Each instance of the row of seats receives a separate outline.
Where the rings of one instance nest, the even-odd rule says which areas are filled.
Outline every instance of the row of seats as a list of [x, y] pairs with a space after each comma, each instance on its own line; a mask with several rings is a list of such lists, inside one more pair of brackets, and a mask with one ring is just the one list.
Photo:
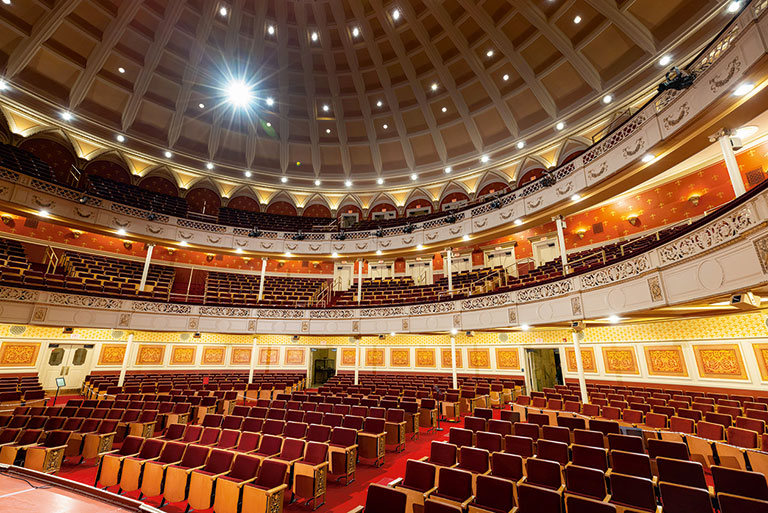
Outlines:
[[88, 175], [88, 191], [95, 196], [117, 203], [156, 213], [160, 213], [182, 218], [187, 217], [189, 208], [186, 199], [150, 191], [134, 185], [117, 182], [97, 175]]

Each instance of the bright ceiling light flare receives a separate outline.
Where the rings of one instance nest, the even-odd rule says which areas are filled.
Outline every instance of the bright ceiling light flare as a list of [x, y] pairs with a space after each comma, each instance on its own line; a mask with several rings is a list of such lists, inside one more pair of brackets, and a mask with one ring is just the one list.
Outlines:
[[6, 81], [4, 80], [0, 80], [0, 90], [6, 90], [8, 87], [8, 85]]
[[280, 179], [281, 183], [287, 183], [288, 179], [286, 176], [282, 176]]
[[730, 13], [734, 13], [738, 11], [741, 7], [741, 1], [739, 1], [733, 0], [735, 1], [731, 1], [727, 8], [727, 12]]
[[358, 27], [354, 27], [352, 30], [352, 36], [356, 38], [357, 36], [358, 38], [360, 34], [360, 30]]
[[245, 171], [244, 173], [245, 177], [250, 178], [252, 176], [252, 172], [250, 171]]
[[519, 226], [523, 224], [523, 221], [520, 219], [515, 219], [514, 221], [514, 225]]
[[412, 181], [416, 181], [418, 179], [418, 175], [414, 173], [413, 175], [412, 173], [410, 177]]
[[444, 171], [446, 174], [450, 174], [452, 172], [452, 168], [453, 167], [449, 166], [445, 168]]
[[65, 111], [61, 113], [61, 118], [66, 121], [70, 121], [73, 119], [73, 115], [69, 112], [67, 111]]
[[317, 32], [312, 32], [310, 37], [313, 42], [317, 42], [319, 38], [319, 36]]
[[664, 66], [666, 66], [671, 63], [672, 59], [673, 58], [669, 55], [665, 55], [661, 57], [659, 61], [659, 65]]
[[383, 102], [380, 100], [379, 99], [376, 103], [376, 106], [380, 108], [383, 106]]
[[345, 182], [345, 186], [347, 187], [351, 187], [353, 184], [354, 183], [350, 180], [346, 180]]
[[124, 67], [118, 67], [118, 72], [122, 74], [124, 74], [126, 71]]
[[482, 163], [486, 163], [490, 161], [490, 157], [487, 155], [483, 155], [480, 160], [481, 160]]
[[734, 95], [739, 96], [743, 96], [747, 94], [753, 90], [755, 86], [751, 83], [744, 83], [737, 87], [735, 91], [734, 90]]
[[490, 49], [486, 52], [486, 56], [490, 58], [491, 56], [492, 58], [494, 54], [494, 50]]
[[2, 0], [2, 3], [6, 5], [10, 5], [11, 4], [11, 0]]
[[269, 106], [273, 106], [274, 104], [274, 98], [270, 97], [269, 96], [266, 100], [266, 104]]
[[615, 315], [612, 315], [608, 317], [608, 321], [613, 324], [615, 324], [619, 323], [621, 319], [619, 316]]
[[40, 210], [39, 212], [38, 210], [38, 215], [42, 217], [49, 217], [50, 213], [46, 210]]
[[526, 324], [524, 324], [520, 326], [520, 328], [522, 331], [526, 331], [530, 330], [530, 326]]
[[648, 163], [652, 161], [656, 158], [654, 155], [650, 154], [647, 154], [642, 157], [642, 162], [647, 163]]
[[123, 143], [125, 141], [125, 137], [121, 134], [119, 134], [116, 136], [116, 140], [121, 143]]
[[582, 20], [581, 16], [577, 15], [578, 16], [575, 16], [573, 21], [574, 21], [575, 24], [579, 24]]
[[124, 228], [120, 228], [116, 231], [117, 235], [123, 236], [127, 234], [126, 230]]
[[571, 200], [575, 202], [579, 201], [581, 200], [581, 196], [579, 194], [575, 194], [571, 196]]
[[228, 12], [228, 10], [226, 6], [221, 6], [219, 10], [219, 14], [223, 17], [227, 16]]
[[741, 138], [746, 138], [751, 136], [755, 134], [759, 130], [758, 126], [753, 125], [750, 125], [739, 128], [736, 132], [736, 135]]
[[267, 33], [270, 35], [274, 35], [275, 33], [275, 28], [273, 25], [269, 25], [267, 28]]
[[467, 234], [466, 234], [462, 236], [462, 240], [464, 241], [468, 241], [470, 240], [470, 236]]
[[384, 179], [382, 178], [378, 178], [376, 181], [377, 184], [379, 185], [383, 185], [384, 183]]
[[517, 144], [517, 148], [522, 150], [523, 149], [525, 148], [526, 143], [523, 141], [519, 141]]
[[401, 15], [401, 13], [399, 9], [394, 9], [391, 14], [392, 18], [392, 19], [396, 21], [400, 19]]
[[169, 159], [173, 157], [173, 156], [172, 152], [168, 151], [165, 151], [164, 154], [165, 158]]
[[609, 95], [605, 95], [602, 100], [604, 104], [608, 104], [612, 102], [613, 100], [613, 99], [612, 95], [608, 94]]
[[313, 181], [315, 186], [320, 186], [322, 182], [320, 181], [322, 180], [317, 179]]
[[229, 103], [235, 107], [239, 107], [240, 108], [245, 107], [253, 100], [253, 91], [251, 86], [241, 79], [233, 79], [226, 85], [225, 90], [226, 98]]
[[210, 170], [214, 169], [214, 164], [210, 162], [206, 163], [206, 167], [209, 171]]
[[562, 131], [565, 127], [565, 123], [563, 122], [559, 122], [556, 124], [556, 128], [558, 131]]

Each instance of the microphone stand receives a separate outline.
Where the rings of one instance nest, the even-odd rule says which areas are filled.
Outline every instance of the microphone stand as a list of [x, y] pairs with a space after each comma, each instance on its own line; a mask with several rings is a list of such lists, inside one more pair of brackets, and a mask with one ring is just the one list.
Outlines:
[[435, 429], [435, 431], [441, 432], [444, 430], [440, 425], [440, 418], [442, 413], [441, 402], [441, 397], [442, 395], [440, 390], [438, 386], [436, 384], [435, 389], [437, 396], [437, 404], [438, 408], [437, 419], [437, 425]]

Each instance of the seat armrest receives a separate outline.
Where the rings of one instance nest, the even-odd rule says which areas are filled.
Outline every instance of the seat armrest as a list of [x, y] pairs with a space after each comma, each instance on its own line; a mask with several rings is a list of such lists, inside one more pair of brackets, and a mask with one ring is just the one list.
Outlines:
[[269, 495], [273, 495], [280, 492], [281, 491], [287, 489], [288, 485], [283, 483], [283, 484], [277, 486], [269, 490], [266, 490], [265, 493]]
[[350, 513], [363, 513], [364, 511], [364, 506], [358, 506], [347, 512]]
[[469, 504], [474, 501], [475, 497], [476, 496], [472, 495], [466, 501], [461, 504], [461, 507], [462, 511], [466, 511], [468, 507]]
[[429, 456], [425, 456], [421, 458], [416, 461], [424, 462], [428, 462]]
[[210, 479], [215, 479], [219, 477], [224, 476], [230, 473], [231, 471], [227, 470], [229, 471], [222, 472], [222, 473], [210, 476], [212, 478]]
[[246, 480], [236, 484], [237, 489], [238, 488], [241, 488], [246, 484], [254, 482], [257, 478], [258, 477], [253, 477], [253, 478]]
[[402, 483], [404, 478], [403, 477], [399, 477], [387, 483], [387, 486], [390, 487], [394, 487]]
[[200, 470], [204, 468], [205, 466], [205, 464], [201, 465], [201, 466], [188, 469], [185, 470], [186, 475], [187, 474], [191, 474], [192, 471], [196, 470]]
[[438, 487], [436, 486], [424, 492], [424, 496], [425, 500], [427, 498], [437, 491]]

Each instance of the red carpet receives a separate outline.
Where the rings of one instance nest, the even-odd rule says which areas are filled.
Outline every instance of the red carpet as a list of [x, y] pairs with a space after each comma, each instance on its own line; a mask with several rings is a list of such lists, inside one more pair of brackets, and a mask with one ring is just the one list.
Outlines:
[[[331, 513], [345, 513], [357, 506], [364, 504], [368, 483], [386, 483], [404, 475], [407, 459], [418, 459], [428, 454], [431, 441], [447, 439], [449, 427], [461, 425], [454, 423], [440, 423], [445, 427], [444, 431], [429, 434], [422, 432], [419, 440], [408, 440], [405, 451], [399, 453], [387, 452], [384, 465], [378, 468], [363, 464], [358, 464], [357, 471], [354, 482], [347, 487], [334, 481], [329, 482], [325, 505], [321, 507], [316, 511]], [[93, 485], [96, 469], [94, 460], [75, 466], [76, 460], [69, 462], [65, 461], [58, 475], [66, 478]], [[171, 513], [183, 513], [187, 503], [179, 503], [164, 506], [161, 510]], [[297, 503], [290, 505], [285, 503], [285, 511], [295, 512], [310, 511], [309, 507]], [[158, 507], [160, 503], [160, 498], [146, 498], [144, 502], [151, 506]], [[125, 495], [134, 498], [138, 498], [138, 492], [132, 492]], [[291, 495], [286, 493], [286, 502]], [[116, 487], [110, 491], [117, 492]]]

